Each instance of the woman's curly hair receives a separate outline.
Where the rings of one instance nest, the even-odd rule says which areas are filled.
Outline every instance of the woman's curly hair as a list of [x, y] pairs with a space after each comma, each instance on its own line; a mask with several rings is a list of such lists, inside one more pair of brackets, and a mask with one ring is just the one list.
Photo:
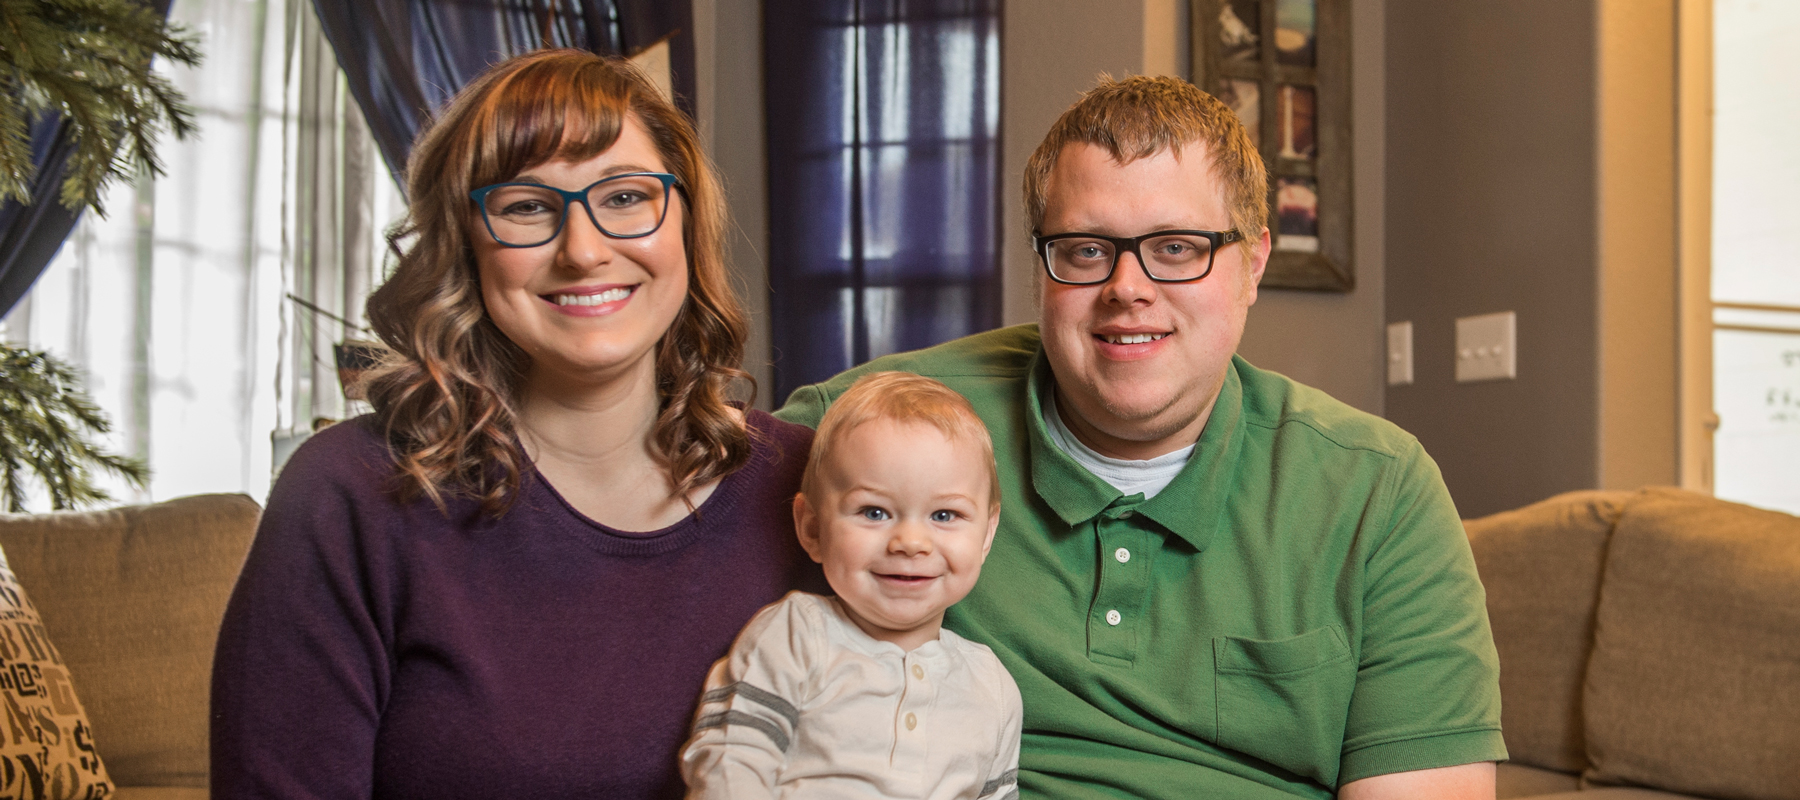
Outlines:
[[480, 223], [469, 194], [472, 188], [511, 180], [528, 168], [554, 160], [584, 161], [612, 147], [628, 114], [643, 123], [667, 169], [678, 178], [687, 210], [683, 235], [688, 263], [688, 296], [655, 352], [660, 412], [653, 429], [652, 448], [678, 497], [743, 466], [750, 454], [749, 431], [726, 404], [731, 384], [750, 377], [738, 368], [746, 335], [746, 319], [726, 275], [722, 246], [726, 212], [718, 183], [690, 121], [629, 61], [576, 50], [543, 50], [508, 60], [491, 68], [462, 90], [415, 144], [407, 166], [408, 218], [388, 236], [400, 260], [391, 277], [368, 299], [367, 318], [392, 353], [369, 385], [369, 397], [397, 464], [401, 499], [429, 498], [442, 509], [451, 496], [478, 498], [484, 513], [501, 516], [515, 499], [529, 463], [517, 436], [515, 400], [529, 357], [496, 327], [485, 310], [471, 242]]

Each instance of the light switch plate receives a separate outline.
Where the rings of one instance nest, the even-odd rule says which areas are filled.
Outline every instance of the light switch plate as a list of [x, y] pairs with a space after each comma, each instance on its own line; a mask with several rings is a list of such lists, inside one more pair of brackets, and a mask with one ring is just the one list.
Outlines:
[[1459, 318], [1456, 323], [1455, 380], [1465, 382], [1516, 378], [1516, 320], [1514, 311]]
[[1409, 320], [1387, 324], [1387, 385], [1410, 385], [1414, 382], [1413, 363], [1413, 338], [1412, 324]]

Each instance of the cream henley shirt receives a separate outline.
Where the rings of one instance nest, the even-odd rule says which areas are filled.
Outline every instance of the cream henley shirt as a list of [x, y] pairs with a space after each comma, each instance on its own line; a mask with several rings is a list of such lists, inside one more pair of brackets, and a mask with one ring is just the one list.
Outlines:
[[909, 652], [869, 636], [848, 619], [837, 599], [794, 591], [758, 613], [739, 636], [728, 655], [712, 666], [680, 768], [691, 798], [916, 798], [920, 800], [998, 800], [1015, 797], [1023, 705], [1016, 684], [989, 648], [949, 631]]

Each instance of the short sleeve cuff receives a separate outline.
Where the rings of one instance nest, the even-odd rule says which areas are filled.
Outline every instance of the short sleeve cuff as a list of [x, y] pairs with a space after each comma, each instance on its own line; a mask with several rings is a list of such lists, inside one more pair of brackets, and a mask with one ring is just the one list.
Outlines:
[[1339, 786], [1373, 776], [1489, 761], [1505, 761], [1508, 756], [1499, 729], [1481, 729], [1399, 740], [1369, 746], [1343, 754], [1340, 765]]

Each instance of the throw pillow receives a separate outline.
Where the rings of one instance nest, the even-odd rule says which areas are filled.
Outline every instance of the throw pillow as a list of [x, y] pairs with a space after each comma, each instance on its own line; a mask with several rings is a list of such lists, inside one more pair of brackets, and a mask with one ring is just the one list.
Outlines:
[[95, 800], [113, 794], [113, 786], [94, 746], [91, 728], [59, 654], [48, 637], [37, 612], [0, 552], [0, 719], [0, 796], [33, 800], [42, 798]]

